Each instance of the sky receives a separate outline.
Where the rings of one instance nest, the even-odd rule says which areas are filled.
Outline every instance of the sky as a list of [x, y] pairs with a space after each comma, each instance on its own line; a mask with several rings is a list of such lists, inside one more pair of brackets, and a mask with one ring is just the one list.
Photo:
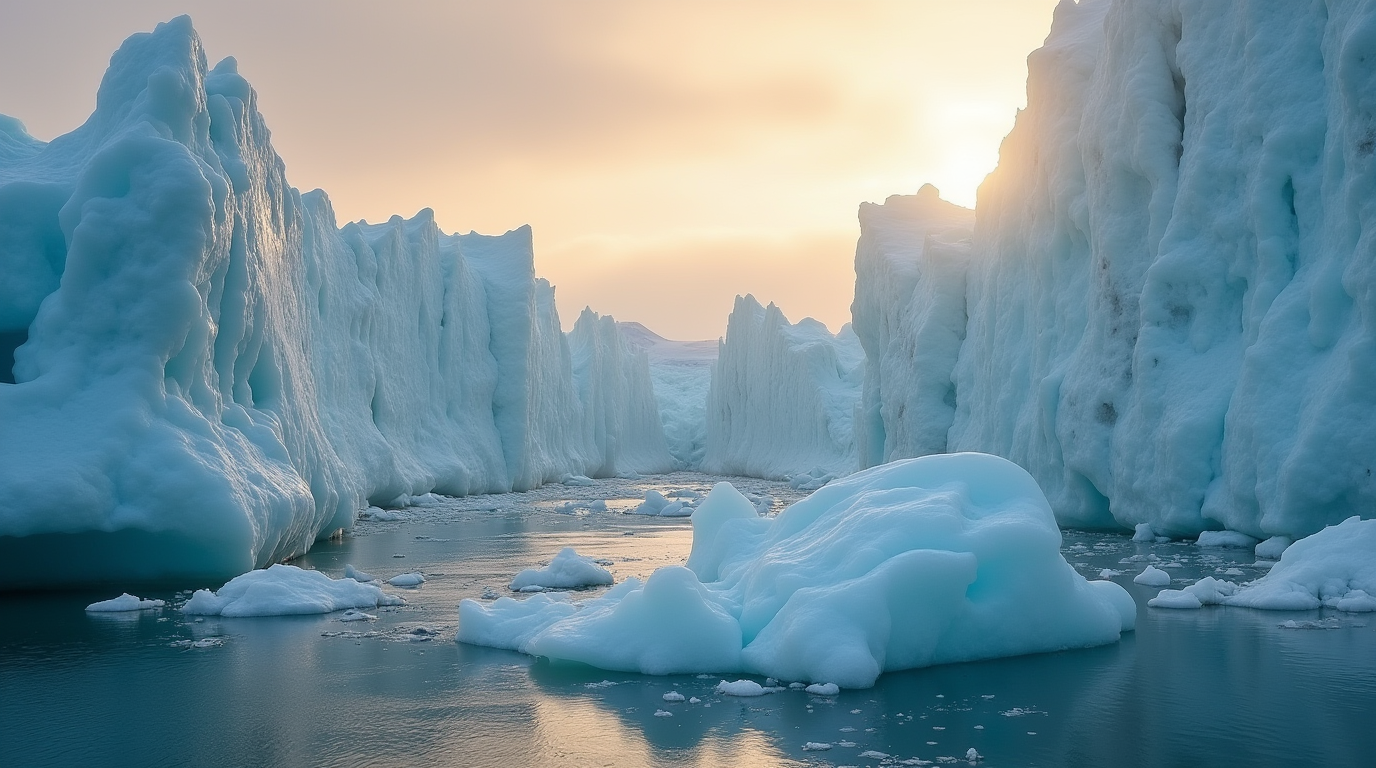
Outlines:
[[5, 0], [0, 12], [0, 112], [20, 119], [38, 138], [51, 139], [85, 121], [109, 57], [125, 37], [182, 13], [191, 14], [212, 62], [233, 55], [252, 86], [294, 187], [327, 190], [340, 221], [410, 216], [429, 206], [444, 231], [498, 233], [529, 223], [534, 229], [537, 273], [553, 282], [566, 328], [585, 305], [680, 340], [721, 336], [737, 293], [777, 303], [792, 320], [812, 315], [835, 331], [849, 319], [858, 205], [933, 184], [952, 202], [973, 207], [977, 185], [996, 164], [998, 146], [1025, 101], [1026, 56], [1046, 38], [1056, 0], [697, 0], [671, 3], [642, 0], [456, 0], [427, 2], [123, 0]]

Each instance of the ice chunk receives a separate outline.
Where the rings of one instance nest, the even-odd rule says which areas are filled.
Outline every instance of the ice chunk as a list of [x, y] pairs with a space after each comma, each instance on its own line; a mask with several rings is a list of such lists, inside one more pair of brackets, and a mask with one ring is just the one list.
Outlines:
[[574, 548], [566, 547], [559, 552], [546, 567], [538, 569], [526, 569], [517, 574], [508, 587], [514, 591], [522, 591], [529, 587], [572, 589], [612, 584], [614, 580], [610, 572], [596, 564], [592, 558], [582, 556], [577, 554]]
[[1160, 587], [1168, 586], [1171, 581], [1171, 576], [1165, 571], [1149, 564], [1141, 573], [1134, 577], [1133, 582], [1147, 586]]
[[802, 749], [804, 751], [826, 751], [830, 750], [834, 747], [831, 743], [813, 742], [810, 741], [803, 744]]
[[143, 599], [124, 592], [118, 597], [90, 604], [84, 609], [89, 612], [113, 612], [136, 611], [164, 607], [166, 603], [160, 599]]
[[1199, 534], [1196, 544], [1201, 547], [1252, 549], [1259, 544], [1258, 539], [1236, 531], [1223, 530], [1221, 531], [1204, 531]]
[[654, 717], [671, 717], [674, 715], [670, 712], [662, 709], [657, 709], [654, 713]]
[[1134, 534], [1132, 538], [1133, 542], [1153, 542], [1157, 536], [1149, 523], [1140, 523], [1135, 526]]
[[420, 572], [412, 572], [398, 575], [388, 580], [389, 585], [400, 587], [414, 587], [425, 583], [426, 579]]
[[806, 692], [811, 694], [823, 696], [833, 696], [839, 694], [839, 687], [833, 683], [829, 683], [819, 684], [815, 683], [810, 685], [806, 686]]
[[596, 485], [596, 481], [586, 476], [570, 474], [567, 473], [560, 478], [560, 483], [566, 486], [587, 487]]
[[772, 519], [758, 517], [751, 503], [726, 483], [716, 486], [693, 515], [694, 541], [687, 567], [660, 568], [643, 585], [627, 583], [569, 613], [562, 606], [542, 629], [519, 640], [501, 636], [497, 627], [511, 616], [541, 612], [540, 606], [461, 604], [459, 640], [517, 648], [531, 654], [614, 669], [658, 674], [704, 670], [740, 671], [793, 680], [829, 680], [843, 687], [868, 687], [882, 671], [1112, 642], [1135, 624], [1136, 606], [1125, 590], [1109, 581], [1086, 582], [1060, 555], [1061, 536], [1044, 496], [1025, 472], [1005, 460], [983, 454], [950, 454], [896, 462], [837, 480]]
[[355, 609], [346, 609], [337, 621], [345, 622], [368, 621], [376, 620], [377, 616]]
[[281, 564], [275, 564], [264, 570], [255, 570], [234, 578], [217, 591], [197, 590], [181, 609], [184, 613], [194, 615], [220, 615], [228, 617], [267, 616], [326, 613], [351, 608], [365, 608], [406, 604], [402, 598], [384, 593], [378, 586], [349, 579], [334, 580], [320, 572]]
[[345, 571], [345, 578], [349, 578], [362, 583], [375, 581], [375, 577], [371, 575], [356, 569], [351, 564], [346, 564]]
[[752, 680], [743, 679], [730, 682], [721, 680], [714, 690], [719, 694], [741, 697], [754, 697], [764, 695], [772, 692], [772, 688], [767, 688]]
[[1255, 545], [1254, 554], [1258, 559], [1277, 560], [1281, 557], [1283, 553], [1293, 542], [1291, 538], [1284, 536], [1273, 536]]
[[685, 700], [684, 696], [676, 691], [671, 691], [663, 694], [662, 699], [667, 702], [681, 702]]
[[1298, 610], [1316, 608], [1322, 605], [1343, 610], [1371, 610], [1371, 595], [1376, 595], [1376, 521], [1351, 517], [1339, 524], [1327, 527], [1317, 533], [1296, 541], [1283, 551], [1279, 561], [1265, 576], [1242, 589], [1226, 602], [1230, 605], [1281, 610]]

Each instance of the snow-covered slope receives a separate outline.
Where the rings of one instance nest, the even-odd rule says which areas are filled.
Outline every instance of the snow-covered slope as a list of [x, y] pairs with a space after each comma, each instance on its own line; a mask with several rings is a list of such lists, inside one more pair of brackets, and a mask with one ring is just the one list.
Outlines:
[[[1131, 526], [1145, 521], [1156, 531], [1182, 536], [1221, 525], [1256, 537], [1303, 536], [1355, 514], [1376, 515], [1376, 105], [1376, 8], [1369, 3], [1199, 2], [1192, 0], [1088, 0], [1060, 3], [1047, 44], [1029, 58], [1028, 104], [1002, 147], [999, 167], [982, 185], [965, 293], [968, 319], [951, 378], [955, 408], [945, 448], [994, 452], [1025, 466], [1045, 489], [1063, 524]], [[944, 355], [948, 327], [945, 312], [901, 328], [898, 347]], [[915, 426], [891, 409], [880, 408], [884, 451], [867, 450], [867, 462], [938, 448], [938, 440], [900, 444], [890, 437]], [[877, 402], [889, 403], [922, 389], [916, 375], [880, 378]], [[883, 296], [886, 275], [860, 272], [857, 295]], [[914, 291], [945, 296], [940, 278]], [[908, 300], [902, 295], [877, 302], [891, 308]], [[866, 342], [872, 366], [884, 359]], [[857, 310], [857, 333], [871, 339]]]
[[818, 468], [830, 473], [847, 474], [856, 467], [853, 420], [864, 369], [864, 354], [849, 324], [834, 336], [822, 323], [808, 317], [792, 325], [775, 304], [764, 308], [751, 296], [737, 297], [713, 371], [707, 406], [707, 445], [702, 467], [708, 472], [780, 478]]
[[[430, 214], [338, 229], [328, 199], [320, 191], [302, 195], [290, 187], [250, 88], [229, 58], [211, 70], [188, 18], [182, 17], [130, 38], [113, 57], [89, 121], [47, 145], [31, 138], [9, 117], [0, 123], [0, 383], [0, 587], [170, 577], [225, 577], [301, 552], [320, 536], [348, 526], [364, 503], [433, 490], [456, 494], [526, 488], [567, 473], [598, 474], [622, 465], [646, 471], [670, 466], [658, 420], [635, 417], [652, 402], [645, 363], [605, 333], [579, 334], [577, 371], [547, 283], [535, 278], [529, 228], [494, 237], [442, 234]], [[608, 393], [619, 393], [626, 416], [605, 410]]]

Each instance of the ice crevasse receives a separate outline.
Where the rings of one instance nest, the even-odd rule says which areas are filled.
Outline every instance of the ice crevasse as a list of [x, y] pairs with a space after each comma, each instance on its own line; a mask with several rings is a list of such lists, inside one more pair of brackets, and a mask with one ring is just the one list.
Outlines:
[[869, 687], [884, 671], [1112, 643], [1135, 625], [1136, 605], [1123, 588], [1109, 581], [1086, 581], [1060, 555], [1061, 534], [1044, 495], [1026, 472], [997, 456], [965, 453], [901, 460], [836, 480], [773, 518], [760, 518], [751, 503], [726, 482], [717, 485], [692, 515], [693, 547], [686, 565], [660, 568], [643, 582], [629, 578], [599, 597], [578, 603], [564, 595], [498, 599], [489, 605], [467, 599], [460, 604], [457, 640], [609, 669], [656, 674], [695, 672], [748, 672], [786, 680]]
[[1213, 2], [1194, 0], [1066, 0], [1057, 6], [1049, 39], [1029, 59], [1028, 102], [1001, 148], [999, 165], [980, 188], [973, 222], [928, 190], [862, 208], [853, 325], [867, 356], [865, 386], [856, 431], [860, 465], [943, 451], [981, 451], [1004, 456], [1031, 471], [1064, 525], [1128, 528], [1144, 523], [1157, 533], [1181, 538], [1219, 527], [1253, 536], [1301, 538], [1376, 506], [1376, 127], [1376, 6], [1357, 2]]
[[188, 17], [129, 38], [113, 57], [87, 123], [47, 144], [29, 137], [17, 120], [0, 116], [0, 587], [179, 577], [224, 578], [302, 552], [318, 537], [351, 525], [361, 507], [427, 491], [456, 494], [528, 488], [561, 476], [663, 471], [672, 465], [651, 390], [645, 355], [621, 343], [610, 320], [587, 312], [568, 336], [561, 332], [552, 286], [534, 276], [532, 234], [527, 226], [499, 236], [444, 234], [426, 209], [410, 219], [339, 225], [323, 191], [301, 194], [289, 185], [252, 91], [230, 58], [211, 69]]

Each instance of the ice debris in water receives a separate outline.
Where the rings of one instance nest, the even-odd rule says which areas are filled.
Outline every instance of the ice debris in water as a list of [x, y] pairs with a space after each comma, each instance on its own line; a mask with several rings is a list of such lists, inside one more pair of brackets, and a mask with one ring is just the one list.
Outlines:
[[643, 502], [626, 514], [666, 517], [684, 517], [689, 516], [693, 513], [694, 507], [691, 501], [679, 500], [671, 501], [659, 492], [652, 489], [647, 491]]
[[1171, 576], [1165, 571], [1149, 564], [1141, 573], [1134, 577], [1133, 581], [1135, 583], [1147, 586], [1162, 587], [1169, 585], [1171, 581]]
[[889, 758], [891, 754], [875, 750], [867, 750], [858, 754], [858, 757], [867, 759], [882, 760]]
[[124, 592], [118, 597], [90, 604], [84, 610], [88, 612], [120, 612], [144, 610], [164, 607], [166, 603], [160, 599], [143, 599]]
[[169, 643], [169, 647], [188, 649], [193, 648], [200, 649], [216, 647], [221, 647], [224, 643], [224, 639], [219, 637], [208, 637], [195, 640], [180, 640]]
[[806, 692], [811, 694], [823, 696], [833, 696], [838, 694], [840, 689], [835, 683], [830, 683], [818, 684], [814, 683], [805, 687]]
[[411, 572], [398, 575], [388, 580], [389, 584], [396, 587], [414, 587], [425, 583], [426, 579], [420, 572]]
[[611, 573], [595, 563], [592, 558], [579, 555], [573, 547], [566, 547], [559, 552], [545, 568], [523, 570], [514, 577], [509, 586], [512, 591], [523, 591], [529, 588], [538, 587], [542, 589], [573, 589], [613, 584], [614, 579]]
[[1273, 536], [1257, 544], [1254, 549], [1254, 555], [1259, 559], [1274, 560], [1278, 560], [1286, 549], [1293, 543], [1292, 538], [1285, 536]]
[[346, 564], [345, 571], [345, 578], [349, 578], [362, 583], [371, 582], [375, 581], [375, 577], [365, 572], [356, 569], [350, 564]]
[[834, 747], [831, 743], [817, 742], [810, 742], [810, 741], [803, 744], [802, 749], [804, 751], [826, 751], [830, 750]]
[[663, 675], [711, 670], [773, 676], [785, 680], [825, 680], [843, 687], [869, 687], [882, 671], [1111, 643], [1133, 627], [1137, 608], [1123, 587], [1109, 581], [1086, 581], [1061, 557], [1061, 533], [1044, 495], [1026, 472], [1004, 459], [984, 454], [944, 454], [893, 462], [837, 480], [773, 518], [760, 518], [754, 506], [728, 483], [718, 483], [693, 515], [693, 546], [687, 565], [659, 568], [643, 583], [632, 579], [583, 604], [462, 601], [457, 639], [608, 669]]
[[588, 487], [596, 485], [596, 481], [584, 475], [566, 474], [560, 478], [560, 483], [566, 486], [579, 487]]
[[1376, 520], [1362, 520], [1355, 516], [1290, 544], [1266, 575], [1251, 583], [1242, 585], [1207, 577], [1181, 590], [1164, 590], [1147, 604], [1154, 607], [1193, 609], [1216, 604], [1276, 610], [1307, 610], [1326, 607], [1348, 612], [1376, 612]]
[[197, 590], [181, 609], [185, 614], [236, 617], [327, 613], [348, 608], [366, 608], [406, 604], [402, 598], [384, 593], [378, 586], [346, 578], [335, 580], [318, 571], [306, 570], [291, 565], [275, 564], [266, 569], [250, 571], [231, 580], [217, 591]]
[[671, 712], [661, 709], [657, 709], [654, 714], [655, 717], [671, 717], [673, 716]]
[[662, 700], [669, 702], [681, 702], [685, 700], [684, 696], [676, 691], [671, 691], [662, 695]]
[[391, 522], [403, 520], [404, 516], [399, 512], [391, 510], [385, 510], [376, 506], [370, 507], [359, 514], [359, 519], [364, 520], [382, 522]]
[[773, 692], [772, 688], [767, 688], [752, 680], [743, 679], [730, 682], [723, 680], [718, 683], [714, 690], [721, 694], [739, 697], [752, 697], [761, 696]]
[[346, 622], [369, 621], [376, 620], [377, 616], [352, 608], [345, 610], [337, 621]]

